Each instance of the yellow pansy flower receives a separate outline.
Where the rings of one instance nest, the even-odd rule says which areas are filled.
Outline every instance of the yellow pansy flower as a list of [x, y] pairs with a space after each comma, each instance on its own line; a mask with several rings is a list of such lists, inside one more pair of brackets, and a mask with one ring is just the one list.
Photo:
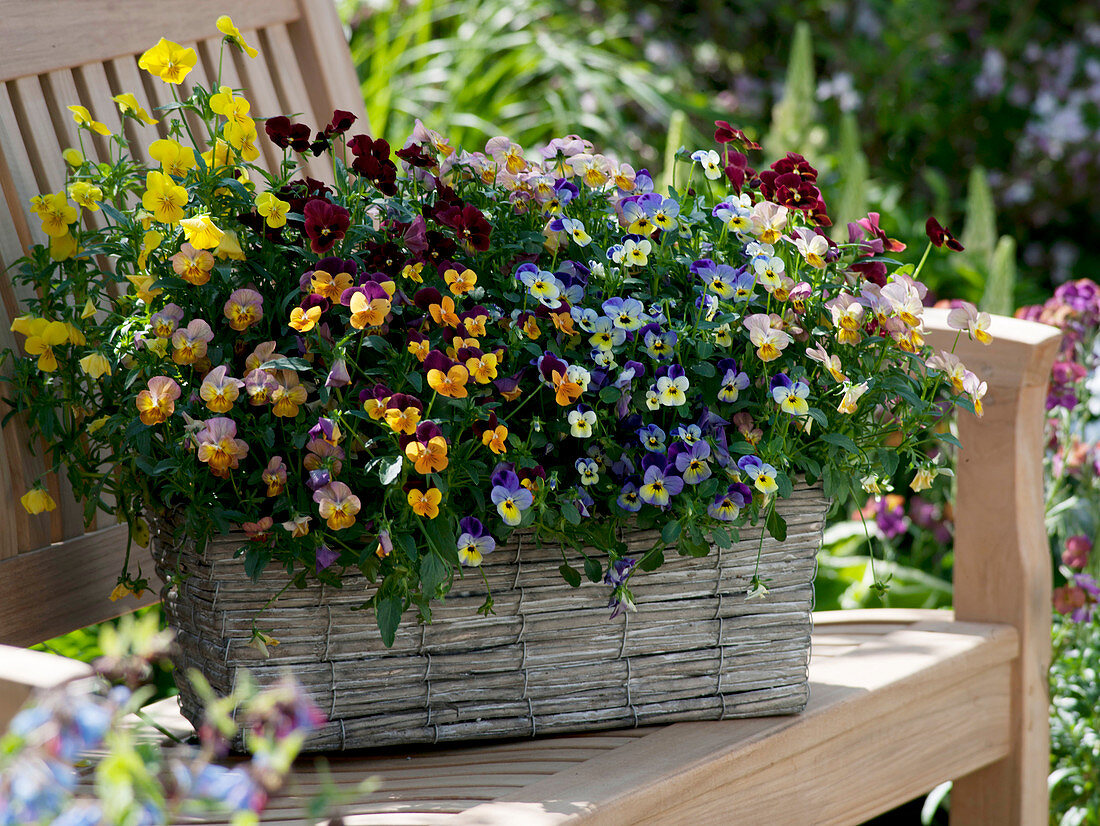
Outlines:
[[76, 148], [70, 147], [63, 150], [62, 155], [63, 160], [69, 165], [77, 168], [83, 165], [84, 159], [80, 152]]
[[148, 125], [156, 125], [159, 121], [151, 117], [139, 103], [136, 98], [132, 93], [122, 93], [113, 97], [112, 100], [117, 104], [120, 111], [123, 115], [130, 115], [137, 120]]
[[68, 192], [70, 197], [80, 206], [90, 211], [98, 211], [99, 207], [98, 203], [103, 197], [102, 190], [97, 186], [85, 181], [79, 181], [70, 185]]
[[176, 177], [184, 177], [196, 164], [194, 149], [185, 146], [173, 139], [159, 139], [151, 143], [148, 150], [150, 157], [161, 163], [162, 171], [166, 174]]
[[64, 235], [50, 239], [49, 251], [51, 259], [55, 261], [62, 261], [67, 260], [77, 253], [78, 249], [77, 239], [70, 233], [65, 233]]
[[35, 487], [25, 493], [20, 500], [23, 507], [29, 514], [34, 515], [44, 512], [53, 511], [57, 506], [51, 495], [45, 490], [39, 487]]
[[158, 248], [161, 243], [164, 239], [164, 235], [158, 231], [154, 230], [147, 230], [144, 234], [141, 248], [138, 259], [138, 267], [143, 271], [145, 270], [149, 253]]
[[231, 146], [225, 141], [219, 138], [215, 140], [215, 146], [200, 155], [208, 169], [217, 169], [224, 166], [228, 166], [234, 163], [236, 156]]
[[71, 105], [66, 108], [73, 113], [74, 120], [79, 127], [88, 128], [101, 135], [108, 136], [112, 134], [109, 128], [104, 124], [93, 119], [92, 118], [89, 111], [86, 107], [78, 105]]
[[187, 191], [170, 177], [162, 173], [154, 172], [148, 172], [146, 176], [146, 191], [142, 197], [142, 204], [144, 208], [152, 213], [156, 221], [168, 224], [176, 224], [184, 217], [184, 208], [188, 199]]
[[220, 259], [244, 260], [245, 256], [240, 244], [239, 237], [235, 231], [230, 230], [226, 230], [215, 250], [215, 255]]
[[201, 214], [191, 218], [181, 220], [180, 224], [184, 231], [186, 240], [196, 249], [213, 249], [218, 246], [224, 234], [222, 230], [214, 225], [209, 215]]
[[226, 40], [237, 46], [251, 58], [255, 58], [259, 51], [245, 42], [239, 30], [228, 15], [222, 15], [216, 19], [216, 26], [220, 32], [224, 35]]
[[282, 227], [286, 222], [286, 215], [290, 207], [289, 203], [278, 198], [272, 192], [264, 192], [256, 198], [257, 212], [264, 217], [267, 225], [272, 228]]
[[138, 61], [139, 68], [143, 69], [167, 83], [179, 85], [197, 62], [197, 56], [194, 49], [184, 47], [177, 43], [161, 38], [157, 44], [146, 51]]
[[104, 375], [111, 375], [112, 371], [110, 362], [101, 353], [92, 353], [79, 359], [78, 363], [82, 371], [93, 379], [97, 379]]
[[127, 275], [126, 278], [132, 283], [135, 293], [140, 300], [147, 304], [151, 304], [153, 299], [162, 294], [163, 290], [160, 288], [152, 289], [152, 285], [156, 279], [152, 276], [146, 273]]
[[55, 321], [51, 322], [45, 319], [31, 319], [26, 327], [24, 349], [27, 355], [39, 355], [37, 367], [44, 372], [52, 372], [57, 369], [58, 364], [52, 348], [69, 342], [69, 330], [64, 323]]
[[77, 210], [68, 201], [66, 193], [62, 192], [37, 196], [31, 199], [31, 210], [41, 218], [43, 232], [52, 238], [68, 235], [68, 226], [76, 221], [78, 217]]

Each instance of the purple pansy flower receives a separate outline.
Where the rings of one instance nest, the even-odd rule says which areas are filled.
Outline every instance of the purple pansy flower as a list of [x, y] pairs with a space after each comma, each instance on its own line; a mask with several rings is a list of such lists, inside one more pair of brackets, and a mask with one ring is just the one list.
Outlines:
[[643, 502], [659, 507], [664, 507], [669, 504], [671, 496], [677, 495], [683, 490], [684, 482], [679, 476], [667, 474], [662, 468], [652, 465], [646, 469], [639, 492], [639, 496]]

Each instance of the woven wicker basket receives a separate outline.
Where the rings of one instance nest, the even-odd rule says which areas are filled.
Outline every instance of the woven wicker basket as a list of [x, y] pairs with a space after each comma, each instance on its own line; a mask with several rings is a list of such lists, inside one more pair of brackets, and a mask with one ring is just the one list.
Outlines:
[[[567, 732], [680, 721], [797, 713], [807, 704], [813, 578], [827, 504], [818, 489], [802, 488], [776, 506], [789, 525], [785, 543], [764, 537], [759, 572], [768, 582], [768, 596], [748, 601], [744, 595], [757, 563], [760, 529], [743, 528], [738, 545], [700, 559], [669, 556], [660, 571], [632, 578], [638, 611], [608, 621], [607, 587], [586, 583], [575, 590], [560, 580], [560, 552], [536, 547], [530, 536], [499, 547], [484, 563], [494, 595], [496, 616], [475, 614], [485, 595], [480, 575], [456, 581], [448, 600], [435, 608], [431, 625], [401, 624], [393, 648], [383, 648], [372, 613], [350, 610], [370, 596], [366, 579], [350, 575], [340, 589], [318, 585], [285, 591], [272, 608], [263, 608], [287, 583], [281, 571], [267, 571], [256, 586], [234, 555], [244, 536], [219, 537], [199, 557], [191, 541], [158, 530], [155, 545], [159, 574], [178, 569], [185, 577], [165, 593], [164, 606], [179, 643], [178, 669], [199, 668], [218, 692], [229, 692], [238, 669], [247, 668], [261, 685], [292, 671], [330, 720], [307, 744], [307, 749], [324, 750]], [[254, 619], [280, 642], [267, 658], [248, 644]], [[182, 712], [195, 722], [200, 704], [185, 680], [180, 680]], [[623, 538], [639, 556], [655, 544], [655, 533], [638, 531]]]

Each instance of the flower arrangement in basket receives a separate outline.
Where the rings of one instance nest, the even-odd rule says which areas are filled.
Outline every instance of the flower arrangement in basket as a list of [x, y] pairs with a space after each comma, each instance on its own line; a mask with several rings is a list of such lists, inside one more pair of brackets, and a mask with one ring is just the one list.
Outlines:
[[[168, 137], [148, 140], [139, 153], [75, 105], [82, 147], [65, 152], [71, 170], [67, 189], [32, 199], [50, 245], [34, 247], [14, 277], [34, 291], [12, 329], [22, 335], [8, 394], [88, 509], [116, 513], [142, 542], [147, 517], [166, 518], [199, 540], [241, 529], [243, 563], [254, 578], [270, 565], [338, 586], [342, 570], [357, 568], [378, 585], [365, 597], [388, 644], [407, 608], [429, 621], [432, 605], [514, 531], [527, 529], [562, 549], [561, 575], [572, 587], [587, 579], [609, 583], [616, 612], [632, 606], [631, 576], [660, 566], [665, 545], [692, 556], [736, 541], [738, 525], [760, 521], [780, 540], [786, 530], [773, 505], [801, 477], [841, 502], [858, 486], [877, 493], [899, 466], [909, 467], [918, 490], [946, 471], [927, 458], [928, 437], [953, 440], [942, 424], [958, 405], [980, 415], [985, 385], [949, 352], [934, 353], [923, 343], [920, 268], [887, 257], [905, 248], [880, 228], [875, 213], [849, 226], [849, 243], [836, 243], [821, 230], [830, 223], [813, 166], [793, 153], [757, 173], [745, 154], [760, 147], [724, 121], [716, 123], [716, 148], [680, 153], [671, 186], [659, 192], [651, 175], [601, 153], [587, 140], [569, 135], [531, 152], [500, 136], [477, 152], [458, 151], [420, 123], [401, 149], [355, 131], [354, 116], [338, 110], [321, 130], [278, 116], [257, 124], [240, 89], [180, 86], [197, 56], [163, 39], [139, 63], [172, 90], [177, 102], [153, 113], [166, 121]], [[627, 523], [660, 530], [660, 540], [651, 552], [628, 558], [618, 530]], [[953, 326], [987, 342], [988, 316], [968, 306], [953, 313]], [[120, 113], [139, 127], [156, 122], [131, 95], [118, 95]], [[303, 175], [301, 158], [330, 158], [330, 184]], [[92, 131], [106, 138], [111, 157], [97, 165], [84, 152]], [[219, 19], [224, 48], [251, 50], [227, 17]], [[256, 165], [262, 141], [271, 141], [283, 158], [272, 172]], [[32, 514], [55, 506], [44, 487], [22, 497]], [[931, 243], [961, 249], [950, 233], [929, 219]], [[147, 587], [141, 573], [123, 572], [117, 594]], [[753, 576], [751, 591], [765, 594], [766, 583]]]

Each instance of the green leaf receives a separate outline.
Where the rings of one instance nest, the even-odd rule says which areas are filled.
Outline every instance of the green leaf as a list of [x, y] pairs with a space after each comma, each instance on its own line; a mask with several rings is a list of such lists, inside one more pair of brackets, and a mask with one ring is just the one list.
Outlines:
[[268, 361], [261, 364], [259, 369], [266, 370], [273, 370], [278, 369], [295, 371], [296, 372], [308, 371], [313, 368], [305, 359], [297, 357], [279, 357]]
[[419, 555], [415, 540], [410, 533], [397, 533], [391, 535], [392, 541], [404, 554], [409, 559], [415, 562]]
[[705, 361], [698, 361], [692, 367], [694, 374], [705, 377], [713, 377], [716, 373], [716, 367], [711, 362]]
[[567, 563], [563, 563], [559, 568], [559, 572], [563, 578], [571, 587], [576, 588], [580, 586], [581, 582], [581, 574]]
[[621, 396], [621, 393], [619, 389], [612, 386], [608, 386], [601, 389], [599, 393], [600, 400], [607, 404], [613, 404], [618, 401]]
[[777, 541], [781, 542], [785, 541], [787, 533], [787, 527], [784, 519], [773, 509], [769, 513], [767, 518], [766, 525], [768, 531]]
[[640, 562], [638, 567], [645, 572], [652, 572], [661, 566], [665, 562], [663, 550], [659, 548], [646, 554]]
[[579, 511], [572, 502], [567, 501], [562, 503], [560, 507], [562, 516], [565, 520], [574, 525], [579, 525], [581, 522], [581, 517]]
[[830, 432], [823, 433], [821, 438], [828, 443], [841, 448], [850, 453], [857, 454], [861, 452], [858, 446], [851, 438], [844, 434]]
[[396, 596], [379, 597], [375, 604], [376, 617], [383, 644], [388, 648], [392, 647], [400, 620], [403, 608], [402, 600]]
[[600, 582], [602, 578], [602, 565], [596, 558], [586, 557], [584, 563], [585, 574], [590, 581], [594, 583]]
[[245, 553], [244, 564], [246, 573], [254, 583], [259, 581], [260, 576], [270, 559], [270, 552], [264, 547], [253, 544], [248, 547]]
[[665, 524], [661, 530], [661, 539], [667, 544], [672, 544], [678, 539], [681, 533], [681, 524], [677, 521], [673, 521]]
[[380, 460], [378, 468], [380, 482], [384, 485], [391, 485], [400, 475], [403, 464], [403, 456], [399, 456], [385, 457]]
[[440, 586], [447, 581], [449, 574], [448, 567], [441, 557], [435, 553], [430, 553], [421, 558], [420, 569], [421, 586], [424, 593], [429, 596], [435, 596], [438, 592]]

